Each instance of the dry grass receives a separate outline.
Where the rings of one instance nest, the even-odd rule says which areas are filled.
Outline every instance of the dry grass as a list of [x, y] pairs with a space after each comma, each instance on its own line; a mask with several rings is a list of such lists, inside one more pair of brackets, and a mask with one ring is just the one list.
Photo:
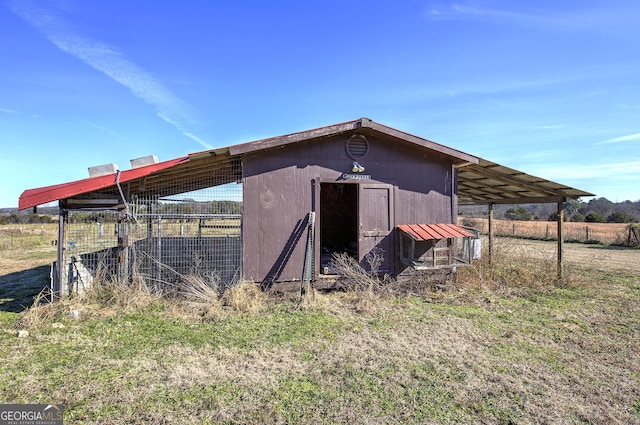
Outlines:
[[355, 292], [361, 292], [365, 291], [372, 292], [380, 292], [384, 286], [384, 280], [375, 274], [367, 272], [359, 263], [356, 259], [345, 253], [335, 254], [330, 265], [340, 277], [339, 283], [341, 287], [348, 291]]
[[[340, 277], [338, 283], [339, 287], [346, 292], [343, 298], [353, 309], [356, 313], [375, 313], [385, 301], [389, 299], [396, 288], [392, 283], [392, 279], [387, 275], [381, 275], [375, 272], [369, 272], [362, 267], [356, 259], [346, 254], [343, 253], [334, 255], [332, 262], [332, 267]], [[379, 270], [384, 260], [384, 252], [381, 250], [374, 250], [365, 257], [370, 270]]]
[[159, 292], [141, 282], [126, 283], [116, 280], [101, 281], [96, 280], [89, 290], [51, 303], [44, 292], [37, 297], [32, 306], [27, 308], [16, 326], [22, 329], [38, 329], [50, 323], [64, 319], [93, 318], [109, 318], [115, 315], [128, 314], [152, 308], [157, 308], [167, 311], [173, 316], [189, 320], [217, 321], [234, 314], [258, 314], [269, 305], [269, 296], [252, 283], [242, 282], [226, 287], [221, 294], [215, 278], [212, 282], [200, 276], [188, 276], [177, 287], [177, 291]]
[[239, 283], [228, 288], [223, 294], [221, 298], [222, 305], [227, 307], [238, 313], [257, 313], [263, 310], [266, 306], [268, 298], [267, 294], [264, 292], [255, 284], [247, 282], [239, 282]]
[[[566, 281], [556, 282], [555, 256], [534, 246], [539, 255], [534, 259], [525, 244], [498, 238], [492, 267], [483, 261], [459, 270], [455, 290], [402, 293], [400, 288], [354, 267], [353, 278], [372, 283], [355, 282], [348, 290], [325, 293], [313, 291], [304, 298], [263, 293], [249, 283], [220, 289], [214, 276], [188, 276], [184, 285], [162, 295], [138, 281], [134, 285], [106, 282], [81, 295], [55, 304], [37, 303], [25, 313], [0, 311], [0, 400], [7, 403], [64, 403], [66, 424], [171, 423], [280, 424], [284, 423], [425, 424], [460, 423], [640, 424], [640, 280], [638, 272], [568, 266]], [[26, 338], [16, 338], [16, 324], [30, 331]]]
[[[628, 238], [629, 224], [619, 223], [587, 223], [563, 222], [564, 240], [574, 242], [624, 245]], [[499, 236], [514, 237], [547, 240], [557, 239], [557, 222], [537, 221], [494, 220], [494, 235]], [[488, 220], [479, 218], [461, 218], [462, 223], [466, 226], [480, 230], [484, 234], [488, 233]]]
[[[436, 301], [414, 296], [380, 300], [374, 310], [354, 312], [351, 292], [316, 293], [302, 302], [293, 299], [267, 304], [261, 309], [240, 308], [211, 323], [192, 316], [177, 316], [165, 308], [154, 307], [105, 317], [87, 317], [75, 321], [60, 316], [58, 328], [42, 322], [26, 340], [8, 336], [2, 338], [14, 354], [0, 372], [0, 395], [4, 401], [52, 400], [66, 404], [66, 423], [356, 423], [477, 423], [640, 424], [640, 308], [638, 301], [640, 281], [609, 276], [605, 283], [583, 276], [583, 285], [558, 288], [549, 280], [545, 286], [520, 292], [474, 288], [475, 282], [459, 281], [463, 290]], [[254, 286], [246, 286], [247, 294], [256, 295]]]
[[494, 241], [493, 264], [489, 264], [486, 251], [482, 260], [474, 262], [471, 267], [460, 267], [458, 276], [459, 288], [484, 291], [499, 295], [525, 295], [531, 291], [546, 291], [576, 283], [577, 279], [573, 272], [572, 268], [567, 265], [563, 268], [563, 281], [557, 282], [557, 260], [554, 252], [550, 252], [538, 258], [533, 258], [527, 246], [519, 244], [515, 239], [501, 238]]
[[57, 239], [57, 224], [25, 224], [21, 225], [0, 225], [0, 268], [3, 274], [12, 273], [32, 268], [49, 264], [54, 261], [56, 257], [57, 247], [53, 245], [51, 241]]

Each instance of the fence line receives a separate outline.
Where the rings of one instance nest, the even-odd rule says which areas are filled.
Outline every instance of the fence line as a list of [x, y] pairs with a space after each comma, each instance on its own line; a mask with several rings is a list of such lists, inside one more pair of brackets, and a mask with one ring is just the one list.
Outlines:
[[[587, 223], [565, 222], [563, 226], [564, 242], [597, 243], [602, 244], [627, 245], [629, 238], [629, 225], [622, 223]], [[546, 240], [557, 240], [557, 221], [527, 221], [493, 220], [494, 235], [499, 236]], [[488, 219], [461, 217], [460, 221], [463, 225], [480, 230], [484, 234], [488, 233]]]

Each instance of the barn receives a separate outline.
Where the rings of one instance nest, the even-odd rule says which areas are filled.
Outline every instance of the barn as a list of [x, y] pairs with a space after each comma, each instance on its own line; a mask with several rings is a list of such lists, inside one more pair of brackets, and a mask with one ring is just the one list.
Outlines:
[[228, 284], [241, 279], [271, 287], [311, 283], [317, 286], [328, 285], [334, 275], [331, 260], [337, 253], [352, 256], [369, 271], [408, 279], [420, 272], [446, 279], [460, 266], [471, 262], [475, 232], [457, 225], [458, 202], [492, 205], [496, 203], [556, 202], [561, 212], [563, 201], [593, 194], [523, 173], [362, 117], [348, 122], [196, 153], [160, 163], [154, 156], [131, 160], [131, 169], [121, 170], [113, 163], [89, 168], [88, 179], [23, 191], [19, 201], [19, 209], [33, 208], [57, 200], [59, 205], [58, 259], [52, 273], [52, 292], [60, 297], [89, 285], [96, 274], [103, 273], [129, 278], [135, 273], [158, 286], [170, 285], [191, 274], [206, 274]]

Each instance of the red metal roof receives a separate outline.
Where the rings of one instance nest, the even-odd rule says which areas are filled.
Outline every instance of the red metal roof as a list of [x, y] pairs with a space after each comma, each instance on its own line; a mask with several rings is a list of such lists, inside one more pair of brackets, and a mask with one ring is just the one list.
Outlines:
[[396, 226], [400, 230], [416, 241], [421, 241], [437, 239], [443, 239], [463, 237], [473, 237], [474, 234], [454, 224], [404, 224]]
[[[97, 190], [116, 185], [116, 179], [117, 173], [100, 176], [61, 184], [26, 190], [22, 194], [19, 199], [19, 210], [25, 209], [48, 203], [49, 202], [64, 199]], [[185, 162], [189, 161], [189, 157], [187, 156], [129, 170], [121, 171], [119, 177], [119, 182], [123, 183], [140, 178]]]

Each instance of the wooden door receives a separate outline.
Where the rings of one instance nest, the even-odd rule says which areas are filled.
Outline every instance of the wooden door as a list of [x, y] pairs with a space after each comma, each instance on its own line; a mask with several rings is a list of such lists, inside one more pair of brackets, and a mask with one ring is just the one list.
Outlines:
[[366, 258], [368, 254], [381, 250], [384, 258], [377, 271], [386, 273], [394, 273], [395, 251], [394, 234], [393, 229], [395, 225], [394, 214], [394, 193], [392, 184], [360, 183], [359, 188], [359, 223], [358, 260], [369, 271], [370, 265]]

